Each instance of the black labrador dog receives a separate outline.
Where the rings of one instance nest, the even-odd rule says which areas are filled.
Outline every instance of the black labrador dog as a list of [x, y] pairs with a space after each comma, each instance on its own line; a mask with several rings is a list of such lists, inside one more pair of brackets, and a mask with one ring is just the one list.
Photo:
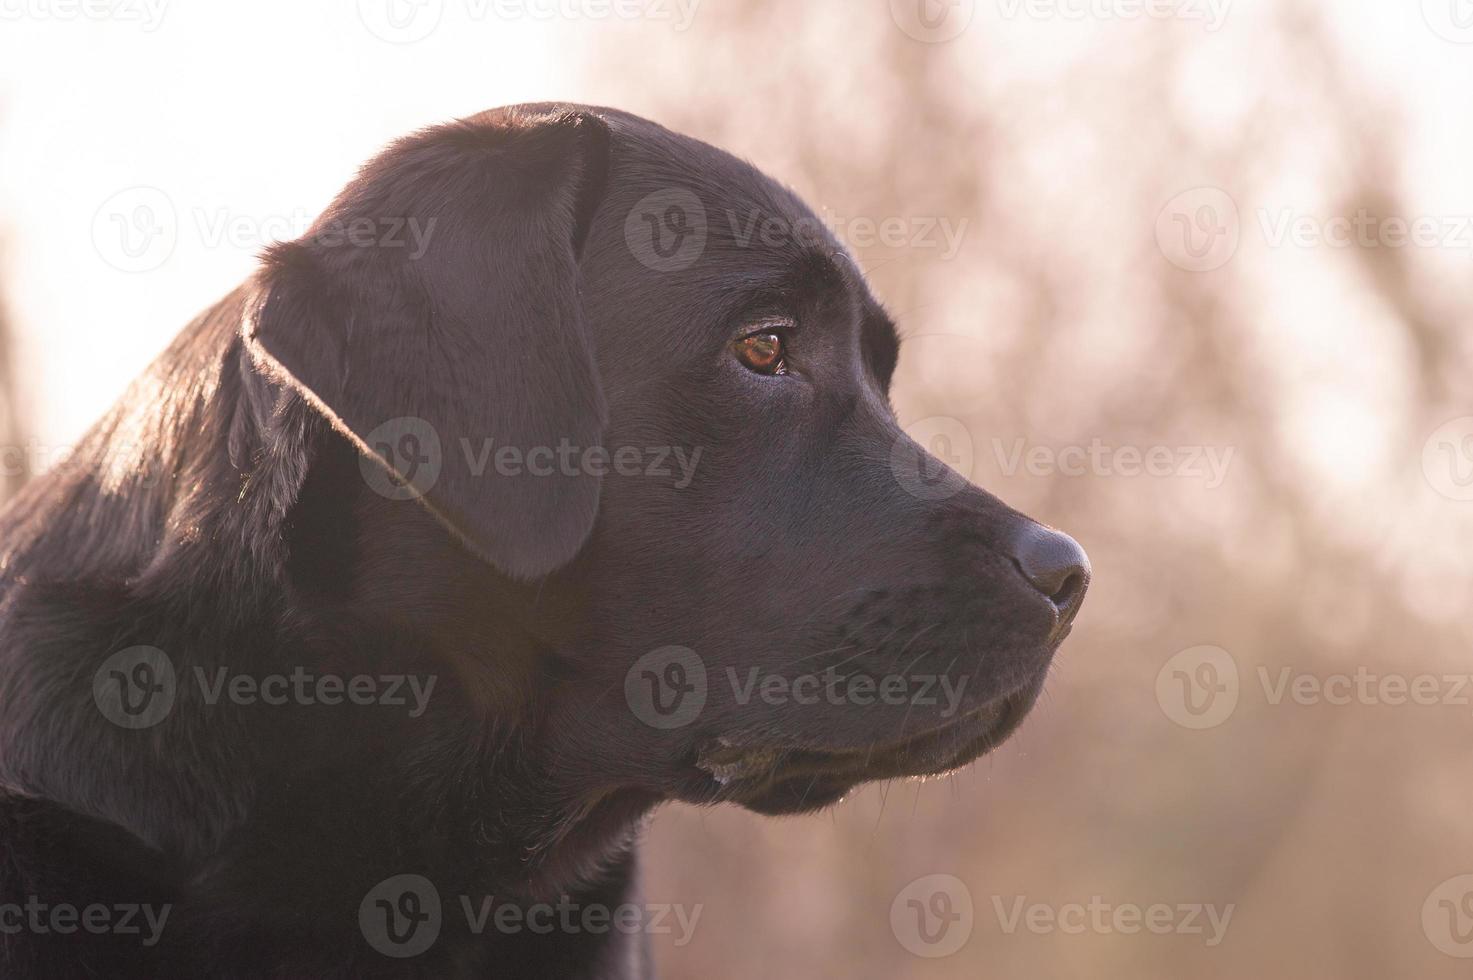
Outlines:
[[61, 468], [30, 484], [0, 517], [0, 973], [7, 977], [642, 977], [651, 974], [635, 857], [639, 827], [661, 801], [735, 802], [764, 814], [790, 814], [831, 805], [862, 781], [950, 771], [1001, 743], [1029, 709], [1079, 606], [1091, 572], [1080, 547], [968, 484], [901, 433], [887, 400], [898, 335], [843, 248], [793, 194], [734, 157], [619, 111], [545, 103], [495, 110], [403, 139], [366, 166], [304, 238], [270, 249], [256, 277], [193, 322]]

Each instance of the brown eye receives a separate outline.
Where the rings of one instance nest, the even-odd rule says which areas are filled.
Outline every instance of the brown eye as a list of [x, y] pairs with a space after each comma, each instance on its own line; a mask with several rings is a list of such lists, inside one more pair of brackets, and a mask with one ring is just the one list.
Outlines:
[[749, 369], [760, 374], [773, 375], [785, 373], [784, 348], [781, 336], [774, 333], [759, 333], [744, 337], [734, 343], [734, 351], [739, 360]]

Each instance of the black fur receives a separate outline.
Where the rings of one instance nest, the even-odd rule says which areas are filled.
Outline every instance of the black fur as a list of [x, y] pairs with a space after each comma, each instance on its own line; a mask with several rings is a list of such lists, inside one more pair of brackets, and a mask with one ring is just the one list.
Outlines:
[[[144, 904], [171, 910], [155, 944], [124, 933], [62, 935], [30, 926], [0, 934], [0, 973], [7, 977], [638, 977], [650, 972], [643, 938], [618, 932], [471, 931], [456, 896], [606, 908], [638, 900], [635, 842], [642, 819], [661, 801], [734, 802], [774, 814], [824, 807], [863, 780], [946, 770], [999, 743], [1029, 708], [1085, 584], [1079, 577], [1061, 609], [1020, 574], [1016, 541], [1035, 526], [973, 486], [928, 499], [897, 480], [895, 459], [929, 465], [896, 426], [886, 396], [898, 349], [895, 331], [846, 255], [793, 195], [731, 156], [615, 110], [536, 104], [490, 112], [401, 140], [368, 165], [303, 240], [272, 249], [255, 278], [193, 322], [61, 469], [31, 483], [0, 517], [0, 904]], [[956, 717], [924, 704], [742, 703], [720, 678], [755, 667], [784, 677], [841, 665], [845, 673], [905, 672], [968, 682]], [[239, 673], [436, 677], [422, 715], [383, 705], [211, 703], [196, 678]], [[505, 446], [701, 451], [693, 473], [475, 474], [463, 453]], [[445, 902], [440, 938], [413, 958], [386, 957], [359, 929], [359, 906], [378, 882], [401, 873], [425, 876]], [[625, 678], [642, 655], [671, 644], [695, 651], [712, 677], [705, 711], [682, 728], [652, 728], [625, 701]], [[164, 651], [177, 676], [173, 709], [152, 727], [121, 728], [99, 710], [93, 680], [108, 657], [141, 645]], [[709, 217], [706, 248], [689, 268], [661, 271], [642, 262], [626, 236], [626, 218], [646, 196], [672, 187], [695, 194]], [[423, 496], [395, 500], [389, 471], [415, 485], [398, 456], [379, 456], [374, 432], [393, 417], [420, 418], [441, 438], [443, 466]], [[787, 375], [752, 374], [728, 350], [744, 326], [776, 315], [791, 321]], [[342, 241], [342, 231], [357, 222], [419, 222], [426, 250]], [[805, 232], [772, 241], [740, 234], [750, 215]]]

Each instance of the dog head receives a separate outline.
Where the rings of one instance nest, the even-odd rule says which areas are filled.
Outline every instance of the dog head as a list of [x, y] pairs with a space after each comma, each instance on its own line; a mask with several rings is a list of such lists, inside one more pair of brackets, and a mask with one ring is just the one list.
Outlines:
[[656, 798], [735, 801], [762, 812], [791, 812], [830, 804], [862, 780], [946, 772], [1000, 743], [1029, 709], [1081, 603], [1091, 570], [1073, 539], [1026, 518], [956, 474], [902, 432], [887, 399], [900, 348], [895, 328], [844, 248], [794, 194], [730, 155], [622, 112], [540, 104], [494, 111], [405, 139], [368, 166], [304, 239], [272, 252], [245, 333], [261, 364], [308, 398], [364, 455], [367, 477], [406, 508], [424, 508], [498, 575], [577, 600], [526, 700], [560, 769], [602, 794], [629, 788]]

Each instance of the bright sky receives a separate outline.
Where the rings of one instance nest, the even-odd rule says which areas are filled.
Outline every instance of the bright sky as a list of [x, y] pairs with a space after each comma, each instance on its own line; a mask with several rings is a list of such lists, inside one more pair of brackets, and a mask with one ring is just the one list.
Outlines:
[[[170, 3], [157, 30], [132, 22], [47, 19], [0, 23], [0, 222], [10, 301], [22, 342], [23, 386], [40, 440], [65, 444], [80, 434], [192, 316], [247, 276], [263, 243], [296, 236], [361, 163], [390, 139], [427, 124], [512, 102], [576, 97], [552, 43], [556, 28], [533, 20], [463, 25], [448, 8], [437, 32], [418, 43], [392, 44], [374, 36], [349, 1], [334, 3]], [[143, 239], [148, 227], [127, 228], [136, 256], [127, 255], [116, 215], [132, 216], [140, 206], [172, 217], [176, 235]], [[43, 0], [2, 0], [1, 11]]]
[[[295, 236], [364, 161], [387, 140], [424, 125], [504, 103], [548, 99], [606, 102], [608, 95], [579, 77], [589, 46], [616, 36], [596, 19], [531, 16], [566, 0], [335, 0], [324, 4], [271, 0], [242, 5], [190, 0], [84, 0], [115, 15], [98, 20], [78, 13], [79, 0], [0, 0], [0, 228], [9, 298], [22, 344], [22, 386], [39, 439], [59, 447], [75, 439], [190, 317], [245, 277], [264, 243]], [[1341, 0], [1332, 23], [1364, 66], [1387, 90], [1409, 93], [1413, 204], [1433, 215], [1473, 214], [1473, 185], [1462, 162], [1473, 158], [1473, 118], [1465, 108], [1473, 83], [1473, 42], [1473, 29], [1457, 34], [1457, 0]], [[976, 46], [977, 62], [1014, 77], [1050, 72], [1066, 48], [1109, 51], [1112, 32], [1133, 30], [1126, 18], [1051, 16], [1050, 10], [1129, 9], [1130, 0], [959, 0], [977, 5], [976, 23], [956, 44]], [[1224, 9], [1221, 54], [1238, 68], [1273, 0], [1185, 0], [1208, 12]], [[1211, 66], [1211, 46], [1192, 97], [1203, 125], [1237, 126], [1232, 89]], [[670, 41], [672, 24], [640, 24], [630, 72]], [[1287, 292], [1282, 320], [1323, 326], [1324, 316], [1296, 314], [1294, 305], [1325, 299], [1302, 287]], [[663, 0], [669, 18], [700, 17], [700, 6], [735, 0]], [[1438, 256], [1452, 272], [1469, 269], [1473, 254]], [[846, 9], [874, 3], [883, 19], [885, 0], [846, 0]], [[523, 15], [497, 17], [496, 4]]]

